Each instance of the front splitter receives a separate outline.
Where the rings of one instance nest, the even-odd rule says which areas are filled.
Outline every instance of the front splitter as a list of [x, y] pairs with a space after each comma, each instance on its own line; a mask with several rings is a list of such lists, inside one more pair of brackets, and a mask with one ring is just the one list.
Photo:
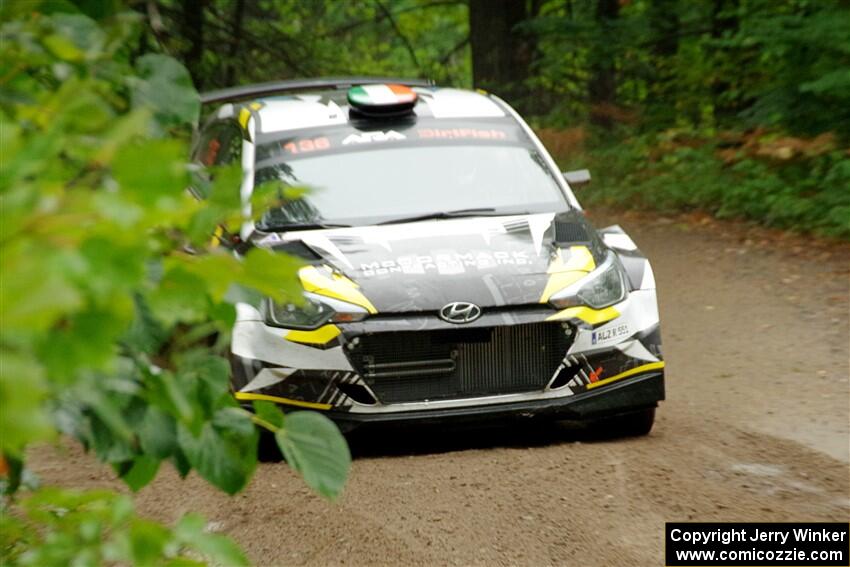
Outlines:
[[377, 413], [362, 413], [329, 411], [324, 413], [338, 424], [346, 432], [366, 425], [395, 424], [443, 424], [494, 421], [522, 418], [545, 417], [580, 421], [598, 419], [657, 406], [658, 402], [665, 399], [664, 376], [663, 371], [644, 375], [601, 389], [565, 397], [498, 404], [460, 407], [456, 408]]

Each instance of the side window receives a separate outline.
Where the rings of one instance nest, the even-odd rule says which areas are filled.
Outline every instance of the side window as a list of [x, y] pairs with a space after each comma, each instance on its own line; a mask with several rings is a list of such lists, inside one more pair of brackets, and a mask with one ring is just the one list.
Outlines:
[[[193, 154], [194, 161], [199, 162], [205, 166], [222, 165], [237, 163], [241, 162], [243, 141], [241, 129], [236, 123], [228, 121], [220, 121], [209, 125], [201, 134]], [[212, 247], [219, 246], [231, 248], [238, 242], [238, 233], [231, 232], [230, 228], [220, 225], [216, 231], [211, 243]], [[201, 199], [206, 197], [206, 190], [202, 188], [207, 186], [211, 178], [211, 172], [205, 168], [201, 168], [201, 172], [196, 170], [197, 182], [189, 189], [196, 198]], [[236, 186], [235, 191], [240, 190]]]
[[205, 165], [220, 165], [233, 163], [241, 160], [242, 148], [242, 138], [240, 129], [234, 122], [217, 122], [208, 127], [205, 132], [201, 135], [200, 142], [196, 150], [195, 159]]
[[[216, 121], [206, 127], [202, 132], [196, 142], [192, 156], [192, 160], [205, 166], [216, 166], [240, 163], [242, 155], [242, 145], [243, 141], [241, 129], [235, 122], [227, 121]], [[206, 189], [213, 174], [204, 166], [193, 173], [195, 179], [190, 188], [190, 192], [198, 199], [207, 198]], [[234, 190], [239, 191], [238, 187]]]

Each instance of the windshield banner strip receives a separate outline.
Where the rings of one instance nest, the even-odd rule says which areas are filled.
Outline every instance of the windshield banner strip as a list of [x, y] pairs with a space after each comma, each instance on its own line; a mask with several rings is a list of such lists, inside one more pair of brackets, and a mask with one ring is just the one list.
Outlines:
[[359, 130], [351, 127], [331, 128], [320, 131], [292, 132], [289, 136], [264, 143], [257, 147], [258, 166], [281, 159], [286, 161], [340, 152], [349, 152], [380, 147], [475, 144], [480, 145], [484, 144], [511, 145], [531, 148], [532, 144], [520, 128], [505, 122], [467, 122], [461, 123], [442, 120], [421, 122], [413, 124], [394, 124], [372, 130]]

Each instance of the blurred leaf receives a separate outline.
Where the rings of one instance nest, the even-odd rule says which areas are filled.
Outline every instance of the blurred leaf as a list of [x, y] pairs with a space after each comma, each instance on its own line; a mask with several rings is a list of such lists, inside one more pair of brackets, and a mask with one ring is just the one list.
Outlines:
[[147, 456], [143, 455], [135, 458], [128, 470], [121, 475], [122, 480], [135, 492], [139, 490], [151, 482], [156, 475], [159, 468], [160, 462], [159, 458], [155, 456]]
[[134, 296], [135, 316], [128, 331], [122, 341], [135, 351], [147, 353], [156, 353], [168, 337], [168, 333], [160, 321], [155, 318], [143, 296], [136, 294]]
[[54, 323], [57, 318], [79, 306], [81, 302], [80, 291], [63, 275], [61, 255], [47, 251], [41, 251], [29, 246], [4, 247], [2, 261], [3, 273], [14, 273], [15, 277], [4, 278], [3, 284], [0, 288], [0, 318], [3, 328], [15, 328], [41, 332]]
[[5, 348], [0, 348], [0, 408], [0, 433], [0, 455], [21, 456], [26, 445], [38, 441], [46, 440], [52, 436], [53, 432], [45, 404], [47, 392], [43, 370], [36, 359], [9, 350]]
[[257, 417], [269, 423], [275, 427], [280, 428], [284, 426], [284, 415], [277, 405], [271, 402], [259, 400], [261, 401], [253, 401], [253, 407]]
[[277, 300], [282, 300], [288, 298], [300, 298], [303, 289], [297, 276], [297, 269], [302, 266], [303, 262], [291, 256], [259, 248], [254, 248], [247, 253], [244, 260], [244, 271], [236, 281]]
[[205, 523], [202, 517], [195, 514], [186, 514], [175, 527], [175, 535], [178, 540], [188, 542], [215, 562], [220, 565], [235, 567], [249, 565], [247, 559], [240, 549], [230, 540], [220, 535], [209, 533], [205, 530]]
[[343, 489], [351, 464], [351, 458], [346, 441], [335, 424], [325, 416], [315, 412], [297, 411], [286, 415], [284, 427], [275, 434], [275, 438], [289, 465], [303, 476], [306, 483], [320, 494], [330, 499], [336, 499]]
[[169, 530], [160, 524], [147, 520], [137, 519], [131, 523], [129, 530], [129, 537], [131, 549], [131, 557], [134, 565], [142, 566], [155, 565], [161, 558], [170, 539]]
[[165, 324], [171, 325], [179, 321], [191, 323], [201, 321], [205, 316], [206, 310], [210, 304], [205, 292], [207, 283], [201, 278], [180, 268], [173, 268], [166, 273], [157, 289], [147, 297], [147, 302], [155, 316]]
[[[188, 185], [189, 179], [185, 164], [185, 146], [178, 140], [149, 140], [142, 142], [125, 145], [118, 150], [112, 163], [113, 176], [123, 190], [133, 195], [140, 203], [150, 206], [155, 204], [160, 197], [167, 196], [173, 198], [181, 193]], [[150, 163], [156, 163], [158, 167], [151, 167]]]
[[221, 210], [230, 211], [238, 210], [241, 205], [240, 190], [243, 176], [241, 163], [236, 163], [229, 165], [212, 168], [213, 178], [208, 197], [210, 203], [220, 206]]
[[177, 446], [176, 431], [176, 422], [170, 415], [158, 407], [152, 405], [147, 408], [141, 427], [137, 432], [143, 452], [158, 459], [165, 459], [172, 455]]
[[160, 54], [146, 54], [136, 61], [139, 79], [134, 81], [132, 98], [134, 107], [149, 106], [153, 108], [159, 120], [165, 124], [193, 124], [198, 120], [200, 109], [200, 101], [189, 74], [185, 67], [174, 59]]
[[232, 411], [236, 408], [224, 408], [216, 414], [214, 420], [216, 424], [206, 423], [197, 437], [182, 425], [178, 425], [178, 441], [188, 460], [201, 476], [228, 494], [234, 494], [243, 488], [253, 472], [256, 462], [256, 454], [257, 434], [248, 416], [235, 417]]
[[78, 62], [84, 58], [84, 54], [69, 38], [56, 34], [45, 37], [43, 40], [44, 45], [55, 55], [59, 58], [67, 61]]

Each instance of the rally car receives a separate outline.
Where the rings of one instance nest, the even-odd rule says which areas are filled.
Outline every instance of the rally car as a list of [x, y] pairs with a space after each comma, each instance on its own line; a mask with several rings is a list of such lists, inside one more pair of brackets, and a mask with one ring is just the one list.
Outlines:
[[421, 422], [540, 416], [613, 424], [624, 434], [641, 435], [651, 430], [657, 402], [664, 399], [664, 372], [653, 269], [629, 236], [618, 225], [597, 231], [588, 221], [570, 186], [590, 180], [587, 171], [562, 173], [532, 130], [508, 104], [487, 92], [438, 87], [425, 81], [357, 77], [269, 83], [205, 93], [202, 102], [215, 106], [197, 138], [195, 156], [202, 164], [242, 163], [243, 182], [239, 190], [248, 213], [253, 189], [269, 179], [311, 190], [247, 220], [235, 234], [218, 234], [239, 255], [254, 246], [300, 257], [304, 301], [283, 305], [270, 300], [239, 304], [232, 336], [233, 392], [239, 401], [269, 400], [287, 409], [307, 408], [324, 412], [345, 428], [374, 423]]

